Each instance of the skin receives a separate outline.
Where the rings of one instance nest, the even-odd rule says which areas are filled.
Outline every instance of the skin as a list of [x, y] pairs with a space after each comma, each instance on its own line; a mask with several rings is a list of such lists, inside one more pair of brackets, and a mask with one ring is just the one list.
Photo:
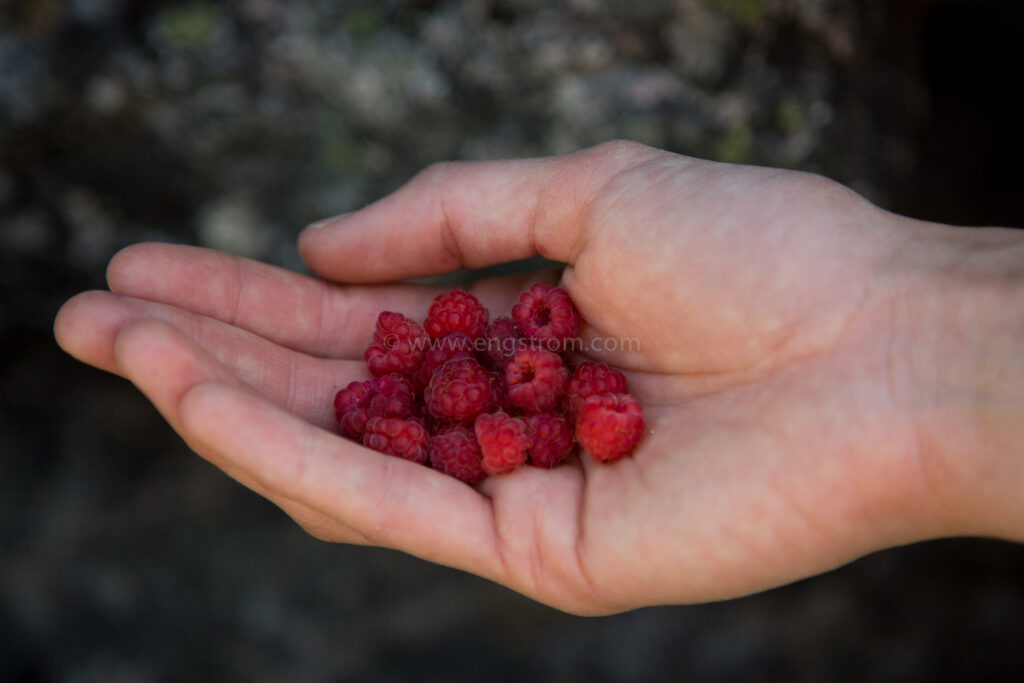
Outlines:
[[[197, 453], [276, 504], [311, 534], [327, 541], [386, 546], [487, 577], [544, 603], [578, 614], [604, 614], [653, 604], [702, 602], [744, 595], [822, 572], [879, 549], [945, 535], [976, 534], [1023, 540], [1020, 361], [1012, 343], [1024, 332], [1021, 237], [1005, 229], [964, 230], [903, 219], [816, 175], [698, 161], [623, 141], [556, 158], [431, 166], [398, 191], [359, 211], [309, 228], [300, 236], [300, 252], [320, 280], [204, 249], [158, 244], [139, 244], [116, 254], [108, 269], [109, 292], [84, 292], [64, 304], [55, 323], [56, 340], [77, 359], [132, 380]], [[648, 430], [633, 456], [607, 466], [582, 457], [550, 471], [526, 467], [473, 488], [421, 466], [377, 454], [335, 434], [331, 403], [337, 388], [367, 376], [362, 356], [379, 310], [395, 310], [421, 319], [438, 289], [395, 281], [527, 257], [537, 253], [567, 264], [563, 272], [480, 281], [471, 290], [497, 315], [533, 281], [557, 282], [569, 291], [583, 317], [587, 355], [622, 369], [645, 411]], [[611, 340], [632, 340], [626, 349], [610, 349]]]

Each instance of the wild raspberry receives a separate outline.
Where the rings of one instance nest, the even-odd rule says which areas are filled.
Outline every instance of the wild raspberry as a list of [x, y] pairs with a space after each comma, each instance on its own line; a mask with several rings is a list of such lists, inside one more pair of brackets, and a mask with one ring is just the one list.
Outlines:
[[584, 361], [575, 370], [568, 381], [565, 391], [566, 400], [571, 413], [578, 414], [583, 402], [591, 396], [607, 393], [618, 394], [627, 392], [626, 379], [622, 373], [602, 363], [591, 361]]
[[431, 414], [440, 419], [457, 424], [469, 424], [478, 415], [487, 411], [491, 396], [491, 379], [488, 372], [473, 358], [456, 358], [447, 362], [434, 373], [424, 393], [424, 399]]
[[486, 327], [484, 335], [484, 348], [480, 350], [479, 356], [482, 363], [488, 367], [503, 370], [506, 361], [511, 358], [520, 343], [520, 339], [513, 321], [509, 317], [503, 316], [495, 319]]
[[523, 419], [510, 416], [500, 411], [492, 414], [483, 414], [477, 417], [474, 423], [474, 430], [482, 452], [482, 467], [485, 472], [492, 475], [508, 473], [525, 462], [531, 441], [527, 431], [527, 426]]
[[562, 462], [572, 449], [573, 443], [573, 429], [568, 420], [563, 417], [547, 413], [526, 415], [523, 419], [526, 423], [531, 442], [528, 453], [530, 462], [535, 466], [543, 468], [552, 468]]
[[413, 386], [417, 393], [423, 393], [435, 371], [449, 360], [459, 357], [473, 357], [473, 343], [467, 334], [459, 332], [449, 334], [433, 341], [425, 353], [421, 366], [412, 376]]
[[414, 413], [414, 397], [411, 384], [399, 375], [385, 375], [380, 377], [361, 382], [353, 382], [337, 393], [334, 400], [335, 416], [341, 427], [342, 434], [357, 439], [362, 437], [368, 420], [372, 417], [408, 417]]
[[574, 305], [564, 289], [538, 283], [522, 294], [510, 313], [522, 337], [532, 340], [551, 350], [559, 350], [563, 348], [565, 341], [576, 336], [582, 324], [582, 320]]
[[628, 454], [641, 438], [644, 428], [643, 410], [638, 401], [629, 394], [605, 394], [592, 396], [583, 402], [576, 426], [576, 437], [581, 446], [597, 461], [608, 462], [617, 460]]
[[474, 340], [482, 336], [488, 320], [488, 312], [473, 295], [461, 290], [453, 290], [438, 295], [430, 306], [424, 327], [430, 337], [436, 339], [455, 332], [464, 333]]
[[457, 478], [470, 485], [478, 483], [487, 476], [482, 467], [482, 456], [480, 447], [473, 430], [466, 427], [453, 425], [444, 427], [431, 437], [428, 444], [428, 455], [431, 466], [436, 470]]
[[556, 406], [563, 393], [569, 374], [560, 356], [553, 352], [538, 348], [523, 347], [517, 350], [505, 367], [508, 400], [511, 404], [528, 412], [547, 412]]
[[368, 420], [363, 438], [363, 445], [380, 452], [422, 464], [426, 462], [428, 456], [427, 449], [429, 434], [420, 420], [413, 418], [372, 417]]
[[373, 376], [379, 376], [391, 373], [410, 375], [419, 368], [426, 350], [429, 346], [429, 338], [419, 324], [399, 313], [384, 311], [379, 316], [372, 342], [363, 355]]

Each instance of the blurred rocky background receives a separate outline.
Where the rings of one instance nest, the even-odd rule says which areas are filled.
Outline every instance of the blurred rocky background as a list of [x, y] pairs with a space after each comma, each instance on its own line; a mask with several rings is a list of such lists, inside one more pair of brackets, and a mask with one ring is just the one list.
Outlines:
[[619, 136], [706, 158], [812, 170], [847, 184], [883, 206], [918, 217], [967, 224], [1024, 225], [1020, 84], [1023, 3], [850, 0], [479, 0], [337, 1], [0, 0], [0, 584], [0, 681], [523, 681], [769, 680], [817, 681], [1019, 680], [1024, 664], [1024, 548], [992, 541], [950, 540], [886, 552], [798, 584], [725, 604], [647, 609], [597, 620], [566, 616], [481, 580], [388, 551], [325, 545], [304, 535], [279, 512], [191, 454], [130, 385], [63, 357], [49, 329], [60, 302], [79, 290], [102, 287], [104, 265], [119, 247], [151, 239], [206, 245], [301, 270], [293, 240], [306, 221], [363, 206], [433, 161], [558, 154]]

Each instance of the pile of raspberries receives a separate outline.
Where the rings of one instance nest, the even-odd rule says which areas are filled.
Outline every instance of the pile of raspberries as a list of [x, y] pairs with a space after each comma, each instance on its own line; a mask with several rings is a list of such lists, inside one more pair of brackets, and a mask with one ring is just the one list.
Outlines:
[[584, 360], [570, 373], [565, 357], [583, 322], [565, 289], [537, 283], [521, 295], [510, 314], [489, 321], [489, 313], [473, 295], [459, 289], [437, 295], [422, 325], [399, 313], [385, 311], [379, 315], [372, 343], [363, 355], [374, 379], [351, 383], [335, 395], [334, 410], [342, 434], [380, 452], [430, 466], [469, 484], [477, 484], [487, 476], [511, 472], [527, 461], [539, 468], [553, 468], [568, 458], [577, 442], [595, 461], [612, 462], [629, 454], [642, 436], [644, 425], [642, 407], [628, 392], [624, 375], [602, 363]]

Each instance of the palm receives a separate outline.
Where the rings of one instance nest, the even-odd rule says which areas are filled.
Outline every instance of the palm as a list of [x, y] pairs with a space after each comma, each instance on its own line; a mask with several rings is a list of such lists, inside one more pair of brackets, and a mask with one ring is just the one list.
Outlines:
[[[577, 252], [553, 255], [573, 263], [562, 276], [587, 321], [584, 340], [632, 340], [630, 349], [593, 351], [592, 355], [622, 367], [645, 409], [650, 431], [633, 457], [607, 467], [585, 458], [549, 472], [527, 468], [485, 481], [479, 492], [429, 470], [371, 453], [332, 434], [331, 398], [338, 387], [366, 375], [360, 358], [377, 312], [386, 308], [421, 317], [435, 291], [411, 286], [342, 287], [197, 249], [148, 245], [123, 254], [110, 267], [111, 288], [129, 299], [92, 292], [65, 308], [56, 328], [63, 345], [84, 360], [130, 377], [197, 451], [282, 507], [311, 533], [330, 540], [388, 545], [482, 574], [551, 604], [581, 612], [609, 611], [653, 602], [703, 600], [750, 592], [826, 568], [873, 548], [878, 536], [855, 536], [871, 501], [858, 494], [867, 479], [899, 464], [883, 460], [905, 452], [902, 435], [889, 425], [893, 391], [878, 392], [886, 367], [883, 308], [863, 284], [875, 275], [882, 257], [872, 253], [839, 254], [842, 244], [862, 242], [843, 230], [872, 230], [868, 207], [836, 189], [797, 211], [783, 200], [820, 189], [818, 181], [671, 159], [607, 173], [601, 190], [574, 219], [586, 242]], [[381, 279], [376, 258], [357, 264], [315, 234], [303, 247], [314, 268], [336, 278]], [[480, 283], [475, 291], [491, 310], [506, 310], [526, 282], [507, 279]], [[828, 215], [864, 215], [856, 229], [830, 224]], [[437, 250], [434, 236], [405, 240], [407, 249]], [[387, 203], [374, 210], [385, 228], [369, 240], [388, 240]], [[392, 277], [418, 274], [395, 253]], [[462, 208], [451, 200], [442, 210], [451, 230]], [[554, 211], [552, 231], [569, 230], [567, 212]], [[493, 254], [473, 255], [460, 246], [466, 264], [497, 260]], [[446, 246], [426, 267], [443, 269], [452, 250]], [[524, 255], [522, 246], [501, 244], [505, 258]], [[847, 202], [837, 213], [828, 202]]]
[[[643, 400], [652, 432], [634, 458], [618, 469], [589, 466], [582, 526], [600, 548], [587, 549], [598, 566], [615, 568], [607, 583], [622, 586], [629, 597], [669, 575], [688, 576], [677, 584], [679, 601], [739, 595], [832, 567], [887, 543], [904, 541], [904, 529], [886, 527], [885, 516], [901, 499], [905, 478], [892, 476], [912, 466], [913, 438], [897, 410], [902, 388], [889, 373], [889, 304], [879, 278], [894, 244], [872, 207], [841, 187], [818, 178], [774, 171], [715, 166], [676, 158], [636, 168], [615, 178], [587, 212], [587, 247], [564, 277], [589, 322], [588, 337], [636, 339], [635, 351], [604, 353], [601, 359], [629, 369], [630, 385]], [[623, 225], [643, 225], [643, 237], [616, 228]]]

